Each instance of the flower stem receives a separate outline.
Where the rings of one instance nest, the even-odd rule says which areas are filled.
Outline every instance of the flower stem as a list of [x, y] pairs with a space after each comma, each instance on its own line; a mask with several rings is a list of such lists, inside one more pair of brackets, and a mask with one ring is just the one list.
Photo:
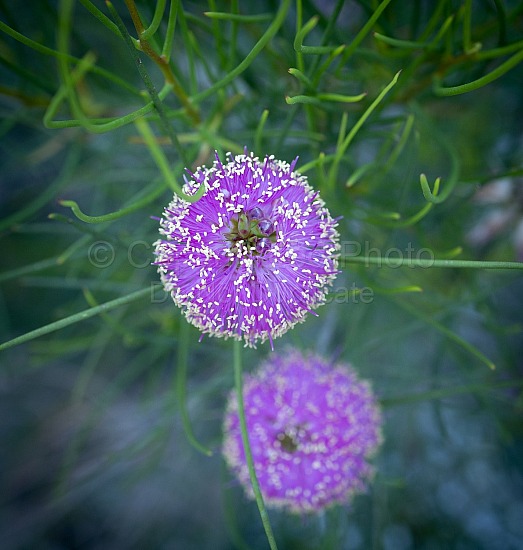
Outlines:
[[443, 387], [417, 393], [406, 394], [402, 396], [385, 397], [379, 400], [383, 407], [389, 407], [431, 400], [443, 399], [459, 395], [468, 394], [476, 394], [489, 392], [497, 390], [517, 388], [523, 386], [523, 380], [519, 379], [509, 379], [496, 382], [475, 383], [449, 387]]
[[[164, 192], [165, 186], [161, 181], [155, 180], [152, 185], [146, 188], [147, 194], [140, 193], [141, 197], [135, 196], [137, 202], [132, 202], [127, 206], [115, 211], [102, 215], [96, 216], [92, 216], [84, 213], [76, 202], [72, 200], [59, 200], [58, 203], [62, 206], [70, 208], [75, 216], [86, 223], [102, 223], [118, 219], [138, 210], [153, 201]], [[51, 219], [55, 218], [55, 214], [48, 214]]]
[[198, 451], [207, 456], [212, 456], [212, 451], [200, 443], [196, 438], [193, 431], [187, 407], [186, 385], [187, 375], [188, 356], [189, 344], [189, 324], [182, 319], [179, 332], [179, 338], [177, 360], [175, 390], [177, 401], [181, 416], [183, 428], [189, 443]]
[[380, 267], [384, 266], [393, 268], [402, 267], [407, 267], [412, 268], [416, 267], [425, 268], [458, 268], [481, 269], [523, 269], [523, 262], [499, 261], [452, 260], [442, 259], [401, 258], [354, 256], [346, 256], [340, 258], [342, 266], [343, 267], [350, 263], [354, 263], [363, 264], [367, 267], [373, 265]]
[[[169, 84], [180, 101], [196, 127], [200, 122], [199, 113], [192, 104], [180, 83], [174, 74], [167, 60], [164, 56], [157, 53], [148, 41], [149, 36], [149, 32], [144, 26], [135, 4], [134, 0], [125, 0], [126, 5], [133, 21], [137, 33], [140, 46], [143, 52], [150, 57], [160, 70], [165, 78], [165, 82]], [[117, 20], [116, 22], [124, 39], [126, 38]], [[111, 12], [115, 11], [112, 8]]]
[[[185, 155], [185, 151], [181, 146], [168, 117], [162, 101], [147, 71], [144, 66], [136, 49], [133, 44], [132, 39], [122, 19], [109, 0], [106, 0], [107, 5], [110, 12], [117, 25], [130, 53], [131, 57], [134, 58], [138, 71], [146, 87], [150, 97], [158, 114], [160, 122], [166, 134], [170, 139], [173, 145], [177, 150], [180, 157], [184, 165], [188, 166], [188, 160]], [[166, 78], [166, 84], [172, 87], [174, 92], [173, 83]], [[144, 27], [136, 26], [139, 34]], [[149, 50], [142, 50], [149, 55]], [[135, 18], [133, 14], [133, 22]]]
[[375, 109], [397, 82], [401, 72], [400, 70], [395, 75], [391, 81], [381, 92], [361, 116], [349, 132], [348, 135], [341, 140], [338, 137], [338, 145], [335, 153], [334, 160], [330, 168], [328, 181], [332, 187], [337, 179], [338, 167], [349, 145], [357, 133]]
[[[195, 202], [201, 198], [206, 189], [203, 182], [194, 194], [190, 195], [185, 194], [176, 179], [174, 172], [172, 171], [167, 159], [157, 142], [155, 137], [150, 128], [145, 118], [140, 118], [135, 120], [135, 124], [157, 165], [162, 173], [165, 180], [173, 191], [180, 197], [188, 202]], [[179, 142], [176, 137], [177, 144]]]
[[3, 343], [0, 346], [0, 351], [16, 345], [24, 343], [33, 339], [53, 332], [75, 323], [82, 321], [94, 316], [121, 306], [126, 305], [143, 298], [151, 293], [151, 288], [145, 288], [130, 294], [82, 311], [46, 325]]
[[234, 366], [235, 383], [238, 405], [238, 412], [240, 423], [243, 446], [253, 491], [265, 531], [271, 550], [277, 550], [276, 543], [257, 478], [248, 435], [244, 406], [243, 393], [243, 383], [241, 353], [241, 341], [234, 340], [234, 358], [233, 362]]
[[492, 82], [506, 73], [513, 68], [519, 63], [523, 61], [523, 48], [506, 61], [491, 72], [471, 82], [464, 84], [450, 87], [446, 87], [441, 84], [441, 80], [438, 76], [434, 80], [433, 90], [436, 95], [444, 97], [445, 96], [452, 96], [470, 92], [478, 89]]

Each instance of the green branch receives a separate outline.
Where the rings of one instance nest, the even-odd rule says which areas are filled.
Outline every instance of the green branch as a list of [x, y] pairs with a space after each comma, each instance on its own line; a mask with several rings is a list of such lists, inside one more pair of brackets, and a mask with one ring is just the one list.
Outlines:
[[[112, 16], [121, 32], [131, 57], [134, 59], [139, 73], [147, 89], [149, 95], [159, 116], [162, 127], [176, 149], [185, 166], [189, 164], [186, 158], [185, 153], [169, 120], [163, 103], [148, 73], [143, 64], [137, 51], [132, 42], [131, 37], [120, 16], [111, 3], [107, 0], [105, 0]], [[174, 75], [169, 79], [165, 73], [166, 83], [170, 84], [173, 90], [180, 99], [187, 112], [195, 122], [199, 121], [199, 117], [190, 104], [185, 94], [180, 91]], [[150, 57], [153, 54], [148, 51]], [[143, 44], [148, 44], [145, 40]], [[164, 59], [162, 63], [167, 63]], [[172, 74], [169, 68], [169, 73]]]
[[[136, 120], [136, 119], [149, 113], [154, 110], [154, 103], [151, 101], [144, 106], [126, 115], [119, 117], [113, 117], [98, 119], [88, 119], [84, 116], [69, 120], [53, 120], [56, 116], [62, 102], [68, 97], [69, 89], [65, 83], [61, 85], [56, 94], [52, 99], [44, 115], [43, 120], [44, 126], [51, 129], [55, 129], [81, 126], [94, 133], [103, 133], [114, 130]], [[84, 58], [80, 60], [77, 66], [70, 74], [70, 85], [75, 85], [83, 76], [87, 71], [91, 71], [95, 72], [94, 57], [92, 53], [88, 52]], [[164, 99], [171, 90], [171, 86], [166, 84], [158, 93], [159, 99]]]
[[140, 40], [147, 40], [151, 38], [155, 34], [159, 27], [165, 10], [166, 0], [158, 0], [156, 6], [152, 21], [148, 28], [147, 28], [140, 33]]
[[199, 102], [208, 97], [213, 95], [214, 93], [227, 85], [248, 68], [254, 60], [276, 33], [284, 21], [291, 4], [291, 0], [283, 0], [282, 4], [273, 21], [266, 31], [251, 50], [244, 60], [231, 71], [226, 76], [203, 91], [193, 96], [191, 100], [195, 103]]
[[298, 104], [296, 103], [312, 104], [320, 106], [323, 106], [324, 102], [331, 102], [354, 103], [361, 101], [366, 95], [366, 92], [355, 96], [350, 96], [341, 94], [329, 93], [319, 93], [318, 95], [312, 96], [305, 95], [287, 96], [285, 98], [287, 104]]
[[341, 256], [340, 261], [343, 268], [348, 264], [364, 264], [366, 267], [373, 266], [395, 268], [402, 267], [417, 268], [450, 268], [473, 269], [523, 269], [523, 262], [497, 261], [454, 260], [446, 259], [429, 259], [392, 257]]
[[356, 135], [357, 133], [375, 109], [385, 97], [390, 90], [394, 87], [397, 82], [401, 72], [399, 71], [381, 92], [360, 117], [349, 132], [347, 136], [343, 138], [339, 135], [334, 160], [330, 168], [328, 179], [330, 185], [333, 186], [338, 174], [338, 167], [349, 145]]
[[[0, 31], [6, 33], [7, 35], [41, 54], [51, 56], [55, 58], [60, 59], [64, 54], [30, 39], [22, 34], [16, 31], [0, 20]], [[138, 91], [124, 80], [115, 75], [109, 71], [95, 65], [94, 65], [89, 69], [100, 76], [109, 80], [130, 92], [134, 95], [138, 96], [140, 95]], [[65, 58], [71, 62], [79, 63], [82, 60], [69, 54], [65, 54]]]
[[44, 326], [8, 341], [0, 344], [0, 351], [18, 345], [22, 344], [39, 337], [56, 331], [71, 325], [75, 323], [80, 322], [102, 313], [133, 302], [141, 299], [151, 293], [151, 289], [147, 288], [135, 292], [123, 297], [107, 302], [96, 307], [87, 309], [75, 314]]
[[273, 19], [273, 14], [268, 14], [270, 13], [263, 14], [245, 15], [232, 13], [222, 12], [217, 12], [209, 11], [202, 14], [212, 19], [232, 21], [236, 22], [245, 23], [253, 23], [269, 21]]
[[452, 87], [448, 87], [442, 86], [439, 78], [435, 78], [433, 89], [434, 93], [439, 96], [452, 96], [470, 92], [478, 89], [490, 83], [499, 78], [514, 67], [523, 60], [523, 49], [522, 49], [490, 73], [480, 78], [469, 83]]
[[310, 33], [317, 24], [319, 20], [319, 16], [313, 16], [297, 33], [295, 37], [294, 44], [294, 50], [299, 53], [310, 54], [323, 54], [330, 53], [339, 48], [339, 46], [307, 46], [303, 45], [303, 41], [306, 35]]
[[150, 152], [167, 183], [176, 194], [188, 202], [196, 202], [202, 197], [206, 189], [205, 183], [201, 183], [195, 194], [189, 195], [185, 194], [178, 183], [165, 155], [160, 147], [147, 122], [143, 117], [135, 121], [136, 126], [148, 147]]
[[370, 31], [382, 13], [391, 1], [392, 0], [383, 0], [379, 6], [375, 9], [372, 15], [367, 22], [361, 29], [350, 44], [344, 51], [342, 55], [343, 62], [346, 62], [366, 36]]
[[242, 365], [241, 354], [241, 341], [235, 340], [233, 344], [234, 348], [234, 357], [233, 361], [234, 365], [235, 384], [241, 433], [245, 456], [248, 468], [253, 491], [266, 534], [271, 550], [277, 550], [277, 546], [266, 509], [256, 474], [250, 443], [246, 421], [244, 406]]
[[181, 319], [181, 324], [179, 332], [179, 337], [177, 358], [176, 381], [175, 385], [176, 395], [181, 416], [183, 428], [189, 443], [197, 450], [207, 456], [212, 456], [213, 452], [200, 443], [199, 443], [194, 434], [187, 408], [186, 384], [187, 376], [189, 341], [189, 325], [185, 319]]
[[97, 216], [91, 216], [84, 213], [76, 202], [71, 200], [62, 200], [58, 201], [61, 206], [70, 208], [75, 216], [82, 221], [89, 223], [101, 223], [118, 219], [126, 215], [136, 211], [153, 201], [163, 193], [165, 189], [164, 185], [160, 185], [156, 182], [152, 191], [135, 202], [126, 207], [110, 213]]
[[[174, 93], [179, 99], [195, 126], [200, 123], [200, 117], [198, 112], [192, 104], [188, 96], [173, 72], [167, 59], [156, 52], [147, 39], [142, 36], [148, 32], [144, 27], [137, 9], [134, 0], [124, 0], [129, 11], [139, 38], [139, 44], [140, 48], [158, 67], [165, 78], [165, 82], [171, 86]], [[128, 47], [133, 58], [134, 58], [141, 77], [145, 84], [154, 102], [156, 93], [147, 73], [140, 60], [132, 39], [126, 27], [118, 13], [110, 1], [106, 0], [106, 4]], [[159, 114], [162, 118], [162, 111], [160, 106]], [[155, 106], [158, 110], [158, 105], [156, 101]]]
[[523, 386], [523, 380], [517, 379], [515, 380], [510, 380], [494, 383], [489, 382], [484, 384], [470, 384], [445, 388], [440, 388], [419, 393], [396, 397], [382, 398], [380, 401], [381, 405], [385, 407], [401, 405], [432, 400], [443, 399], [459, 395], [488, 392], [496, 390], [515, 388]]

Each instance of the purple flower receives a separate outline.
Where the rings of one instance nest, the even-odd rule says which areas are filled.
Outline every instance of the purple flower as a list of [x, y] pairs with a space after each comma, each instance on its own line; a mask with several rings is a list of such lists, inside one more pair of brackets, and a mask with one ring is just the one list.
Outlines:
[[[261, 491], [267, 506], [282, 507], [300, 513], [317, 511], [336, 503], [347, 503], [355, 493], [363, 492], [374, 471], [368, 460], [376, 451], [382, 440], [380, 410], [368, 382], [358, 380], [355, 372], [347, 365], [333, 366], [321, 358], [312, 354], [303, 356], [298, 350], [289, 349], [283, 356], [273, 355], [254, 376], [246, 376], [243, 390], [246, 419], [255, 467]], [[225, 459], [251, 498], [253, 495], [242, 443], [236, 395], [231, 392], [225, 417], [223, 451]]]
[[335, 221], [331, 217], [323, 202], [308, 184], [306, 177], [294, 171], [296, 160], [291, 164], [269, 157], [262, 161], [248, 154], [233, 157], [229, 154], [228, 163], [222, 164], [218, 157], [211, 168], [199, 167], [184, 187], [185, 193], [194, 194], [202, 183], [206, 190], [199, 201], [190, 203], [175, 195], [160, 221], [160, 232], [164, 237], [155, 243], [156, 263], [165, 289], [170, 292], [175, 303], [184, 310], [188, 320], [205, 334], [243, 339], [250, 345], [272, 339], [283, 334], [325, 301], [328, 289], [336, 276], [339, 245]]

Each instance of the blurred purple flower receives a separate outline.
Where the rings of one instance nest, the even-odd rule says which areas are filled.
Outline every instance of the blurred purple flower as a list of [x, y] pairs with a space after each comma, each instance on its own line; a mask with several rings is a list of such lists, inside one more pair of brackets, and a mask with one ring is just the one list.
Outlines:
[[326, 294], [337, 273], [339, 238], [336, 225], [318, 194], [308, 185], [306, 177], [294, 171], [296, 160], [291, 165], [268, 156], [262, 161], [248, 153], [232, 157], [231, 153], [227, 163], [223, 165], [218, 157], [211, 168], [199, 167], [184, 187], [185, 193], [194, 194], [202, 182], [206, 188], [203, 198], [191, 204], [176, 195], [166, 209], [160, 222], [160, 233], [165, 237], [155, 243], [156, 263], [165, 289], [170, 292], [175, 303], [184, 310], [188, 320], [205, 334], [242, 339], [249, 345], [270, 340], [283, 334], [325, 301]]
[[[299, 351], [291, 349], [281, 356], [273, 355], [254, 376], [246, 376], [244, 387], [245, 414], [257, 477], [267, 506], [282, 507], [298, 513], [314, 512], [336, 503], [348, 503], [353, 495], [365, 490], [367, 481], [372, 477], [373, 467], [367, 462], [381, 444], [381, 415], [379, 407], [368, 382], [358, 380], [355, 372], [347, 365], [332, 366], [320, 357], [313, 355], [302, 355]], [[249, 497], [253, 496], [242, 443], [236, 396], [231, 392], [225, 417], [223, 453], [226, 461], [244, 487]]]

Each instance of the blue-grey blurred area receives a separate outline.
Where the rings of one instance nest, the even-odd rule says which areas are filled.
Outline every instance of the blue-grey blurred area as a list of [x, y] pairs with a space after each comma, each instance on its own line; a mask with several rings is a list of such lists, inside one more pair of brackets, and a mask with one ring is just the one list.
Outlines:
[[[0, 517], [3, 548], [227, 548], [220, 483], [222, 474], [219, 456], [208, 459], [196, 453], [188, 446], [180, 427], [172, 415], [165, 414], [170, 408], [164, 396], [144, 404], [137, 396], [125, 395], [113, 399], [107, 407], [94, 395], [76, 407], [71, 401], [74, 366], [64, 364], [57, 368], [49, 368], [21, 375], [2, 388], [1, 414], [3, 419], [1, 428], [2, 510]], [[102, 378], [92, 383], [102, 397], [106, 381]]]
[[[224, 405], [234, 384], [231, 342], [204, 337], [190, 327], [185, 397], [183, 401], [182, 314], [159, 287], [151, 245], [158, 237], [156, 220], [173, 195], [167, 187], [128, 215], [99, 224], [82, 222], [59, 200], [75, 200], [88, 215], [102, 215], [136, 203], [162, 183], [158, 169], [133, 124], [101, 134], [76, 127], [46, 129], [42, 120], [61, 83], [56, 58], [34, 51], [0, 29], [0, 343], [141, 289], [152, 289], [149, 295], [0, 352], [0, 550], [220, 550], [268, 547], [256, 505], [247, 499], [220, 457]], [[327, 304], [275, 343], [276, 354], [292, 344], [353, 365], [361, 377], [370, 380], [383, 405], [384, 443], [374, 462], [377, 472], [368, 492], [346, 506], [302, 518], [271, 510], [270, 517], [279, 547], [284, 550], [520, 550], [523, 546], [523, 278], [520, 271], [389, 267], [351, 264], [339, 274]], [[345, 255], [403, 256], [425, 250], [423, 258], [450, 257], [488, 261], [523, 261], [523, 209], [522, 70], [521, 63], [484, 88], [457, 97], [439, 98], [432, 91], [432, 75], [448, 67], [447, 47], [460, 57], [463, 9], [454, 2], [392, 2], [377, 22], [375, 32], [410, 41], [420, 40], [430, 20], [432, 38], [451, 12], [455, 17], [448, 43], [417, 62], [418, 49], [399, 52], [368, 35], [350, 63], [328, 66], [318, 92], [352, 94], [367, 91], [367, 103], [293, 108], [284, 98], [304, 91], [287, 70], [299, 63], [293, 48], [297, 15], [295, 3], [269, 46], [228, 86], [198, 104], [204, 125], [195, 130], [172, 94], [165, 99], [170, 118], [190, 162], [211, 163], [215, 147], [224, 153], [227, 145], [253, 148], [263, 109], [270, 110], [258, 155], [273, 154], [290, 162], [299, 155], [298, 168], [326, 153], [327, 161], [306, 173], [339, 223]], [[240, 13], [270, 16], [238, 27], [236, 50], [230, 54], [231, 23], [208, 19], [203, 11], [230, 11], [230, 2], [182, 2], [187, 18], [178, 20], [173, 57], [182, 85], [204, 90], [237, 66], [268, 27], [281, 2], [239, 2]], [[90, 2], [75, 2], [70, 54], [80, 57], [93, 50], [100, 65], [139, 90], [145, 89], [126, 46], [85, 8]], [[341, 9], [328, 43], [348, 44], [369, 18], [377, 2], [303, 0], [303, 21], [318, 15], [317, 27], [305, 38], [305, 44], [320, 44], [334, 10]], [[521, 41], [523, 1], [473, 2], [472, 38], [491, 50]], [[0, 2], [0, 22], [53, 49], [63, 2], [45, 1], [26, 4], [8, 0]], [[143, 105], [143, 98], [91, 73], [76, 87], [86, 114], [93, 119], [123, 116]], [[342, 159], [335, 190], [328, 187], [324, 176], [337, 143], [341, 114], [347, 112], [349, 128], [400, 68], [409, 79], [367, 122]], [[425, 172], [431, 184], [441, 175], [443, 190], [451, 179], [453, 158], [458, 157], [461, 168], [454, 191], [416, 224], [394, 225], [394, 212], [405, 221], [426, 206], [418, 175]], [[470, 82], [495, 69], [515, 51], [494, 61], [470, 59], [449, 75], [448, 85]], [[414, 130], [392, 167], [383, 161], [385, 146], [399, 143], [407, 116], [414, 115]], [[244, 370], [253, 370], [271, 351], [269, 345], [243, 351]], [[181, 420], [185, 407], [196, 439], [212, 451], [210, 458], [191, 445]], [[190, 56], [182, 35], [186, 24], [204, 54]], [[163, 152], [182, 178], [181, 161], [175, 148], [162, 140]], [[156, 2], [137, 0], [141, 15], [151, 19]], [[144, 58], [157, 88], [162, 88], [161, 72]], [[344, 184], [359, 168], [371, 165], [351, 188]], [[130, 31], [134, 28], [123, 3], [114, 3]], [[72, 116], [65, 102], [54, 117], [62, 121]], [[304, 55], [305, 70], [313, 65], [314, 56]], [[108, 15], [104, 2], [91, 3]], [[163, 130], [151, 119], [157, 136]]]

